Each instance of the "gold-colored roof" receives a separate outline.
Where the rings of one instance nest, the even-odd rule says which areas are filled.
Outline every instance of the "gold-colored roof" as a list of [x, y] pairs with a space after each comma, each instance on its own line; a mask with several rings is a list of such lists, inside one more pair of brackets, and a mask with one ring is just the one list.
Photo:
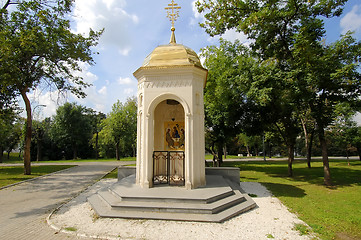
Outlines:
[[197, 66], [203, 68], [201, 64], [200, 60], [198, 56], [192, 49], [180, 44], [177, 44], [171, 41], [171, 43], [167, 45], [161, 45], [154, 49], [152, 53], [147, 56], [143, 63], [142, 67], [150, 67], [173, 66], [184, 66], [188, 65], [193, 66]]

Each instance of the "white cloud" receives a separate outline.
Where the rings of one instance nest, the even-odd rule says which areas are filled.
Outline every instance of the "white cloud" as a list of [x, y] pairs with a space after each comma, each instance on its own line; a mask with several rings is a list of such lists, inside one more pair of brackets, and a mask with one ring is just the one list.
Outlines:
[[[54, 91], [50, 91], [43, 93], [42, 91], [36, 90], [27, 95], [31, 101], [31, 104], [33, 112], [33, 118], [36, 120], [40, 120], [46, 117], [50, 117], [56, 114], [56, 110], [59, 106], [64, 104], [67, 100], [67, 94], [64, 95], [60, 93], [56, 90]], [[23, 114], [26, 114], [24, 110]]]
[[118, 80], [118, 84], [123, 85], [129, 85], [134, 83], [134, 81], [130, 78], [129, 77], [125, 78], [120, 77]]
[[190, 4], [192, 5], [192, 9], [193, 15], [190, 19], [190, 24], [191, 26], [195, 26], [198, 25], [199, 22], [204, 22], [205, 20], [204, 15], [203, 13], [199, 13], [195, 4], [196, 1], [194, 1]]
[[203, 17], [204, 15], [198, 12], [197, 8], [195, 4], [196, 0], [192, 2], [192, 9], [194, 17], [194, 18], [198, 19], [196, 18], [203, 18], [201, 19], [205, 18]]
[[341, 18], [340, 25], [342, 29], [342, 34], [344, 34], [349, 30], [358, 32], [361, 31], [361, 5], [355, 5], [350, 12], [348, 12], [342, 19]]
[[119, 52], [120, 54], [124, 56], [128, 56], [130, 51], [131, 51], [131, 50], [130, 46], [129, 48], [120, 49]]
[[99, 94], [106, 95], [107, 93], [107, 88], [108, 87], [104, 86], [99, 90], [98, 91]]
[[131, 14], [124, 10], [126, 4], [126, 0], [76, 0], [75, 3], [74, 15], [75, 15], [74, 19], [76, 24], [76, 33], [87, 33], [90, 29], [99, 30], [104, 28], [104, 32], [100, 39], [99, 48], [103, 49], [112, 46], [114, 46], [121, 50], [128, 49], [131, 44], [131, 39], [130, 34], [131, 26], [137, 24], [139, 20], [137, 15]]
[[220, 38], [222, 38], [226, 40], [232, 42], [236, 42], [234, 41], [238, 40], [243, 44], [246, 46], [248, 46], [255, 40], [252, 40], [248, 39], [246, 35], [242, 32], [238, 32], [234, 29], [229, 29], [231, 30], [226, 30], [226, 32], [220, 36], [210, 37], [206, 40], [212, 44], [216, 44], [218, 43]]
[[134, 91], [134, 89], [132, 88], [126, 88], [125, 90], [124, 88], [124, 92], [123, 90], [124, 94], [125, 94], [129, 96], [133, 95]]
[[94, 110], [99, 112], [106, 113], [107, 109], [106, 105], [102, 104], [95, 104]]
[[249, 41], [244, 33], [240, 32], [238, 32], [234, 29], [230, 29], [232, 30], [226, 30], [226, 32], [222, 35], [222, 39], [223, 38], [229, 41], [234, 42], [235, 40], [239, 40], [241, 42], [245, 44]]
[[87, 63], [82, 62], [78, 62], [79, 65], [82, 70], [81, 72], [75, 72], [74, 75], [78, 76], [83, 78], [83, 81], [87, 83], [92, 84], [96, 81], [98, 80], [98, 76], [89, 71], [89, 70], [91, 66]]

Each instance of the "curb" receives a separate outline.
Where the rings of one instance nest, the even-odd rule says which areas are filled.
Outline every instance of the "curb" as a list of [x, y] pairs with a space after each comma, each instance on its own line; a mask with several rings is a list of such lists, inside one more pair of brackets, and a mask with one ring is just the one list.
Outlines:
[[119, 240], [119, 238], [115, 238], [107, 236], [88, 235], [83, 233], [78, 233], [71, 231], [66, 230], [62, 228], [60, 228], [51, 222], [51, 217], [62, 207], [73, 199], [77, 197], [81, 194], [87, 190], [93, 185], [100, 180], [109, 173], [119, 167], [119, 166], [113, 168], [109, 171], [101, 176], [100, 178], [96, 179], [89, 184], [82, 190], [78, 193], [62, 203], [50, 213], [46, 219], [47, 224], [56, 231], [75, 236], [82, 237], [98, 239], [117, 240]]

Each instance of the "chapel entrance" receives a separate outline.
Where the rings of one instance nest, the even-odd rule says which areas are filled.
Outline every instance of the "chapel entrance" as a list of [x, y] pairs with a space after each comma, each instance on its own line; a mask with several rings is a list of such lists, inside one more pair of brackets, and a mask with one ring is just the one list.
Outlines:
[[177, 186], [185, 186], [185, 115], [183, 106], [177, 101], [173, 99], [167, 99], [158, 104], [154, 111], [154, 140], [153, 163], [153, 185], [165, 184]]
[[166, 184], [176, 186], [184, 186], [185, 182], [184, 173], [185, 175], [184, 168], [184, 162], [185, 156], [184, 151], [154, 151], [153, 156], [153, 185]]

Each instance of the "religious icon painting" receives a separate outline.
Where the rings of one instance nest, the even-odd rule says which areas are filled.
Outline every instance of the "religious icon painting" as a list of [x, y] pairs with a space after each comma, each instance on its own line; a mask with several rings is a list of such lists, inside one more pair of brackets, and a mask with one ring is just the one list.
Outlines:
[[185, 139], [185, 131], [184, 122], [175, 122], [171, 121], [173, 122], [165, 122], [164, 126], [165, 136], [164, 142], [165, 146], [165, 150], [172, 151], [184, 151]]

